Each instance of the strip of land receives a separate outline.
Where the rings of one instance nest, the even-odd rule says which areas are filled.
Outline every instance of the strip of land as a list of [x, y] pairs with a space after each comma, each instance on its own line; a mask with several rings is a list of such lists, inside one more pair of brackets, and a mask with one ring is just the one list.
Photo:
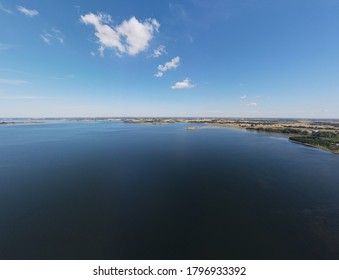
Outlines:
[[38, 124], [42, 124], [45, 122], [31, 121], [0, 121], [0, 125], [27, 125]]
[[193, 124], [200, 124], [212, 126], [230, 127], [244, 129], [251, 131], [261, 132], [266, 133], [283, 134], [288, 136], [291, 142], [292, 142], [318, 148], [338, 154], [339, 154], [339, 120], [317, 120], [308, 119], [304, 120], [298, 119], [240, 119], [210, 118], [123, 118], [122, 120], [127, 123], [154, 124], [184, 123]]
[[243, 129], [256, 132], [275, 134], [282, 134], [287, 136], [291, 142], [322, 149], [334, 153], [339, 154], [339, 119], [264, 119], [240, 118], [118, 118], [98, 117], [96, 118], [49, 118], [33, 119], [10, 121], [0, 119], [0, 125], [37, 124], [47, 123], [54, 120], [74, 121], [85, 122], [114, 121], [122, 121], [126, 123], [147, 124], [159, 125], [160, 124], [181, 123], [185, 123], [189, 124], [186, 130], [196, 130], [202, 125], [228, 127]]

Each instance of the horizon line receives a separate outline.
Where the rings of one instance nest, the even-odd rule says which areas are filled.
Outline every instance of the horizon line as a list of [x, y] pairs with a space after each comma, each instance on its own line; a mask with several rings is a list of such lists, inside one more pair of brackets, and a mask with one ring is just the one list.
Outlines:
[[326, 120], [339, 120], [339, 117], [225, 117], [207, 116], [203, 117], [199, 116], [190, 117], [178, 116], [120, 116], [116, 117], [112, 116], [68, 116], [56, 117], [50, 116], [48, 117], [0, 117], [0, 119], [122, 119], [126, 118], [145, 119], [143, 118], [153, 119], [157, 118], [164, 119], [171, 119], [169, 118], [178, 119], [285, 119], [308, 120], [319, 120], [317, 119]]

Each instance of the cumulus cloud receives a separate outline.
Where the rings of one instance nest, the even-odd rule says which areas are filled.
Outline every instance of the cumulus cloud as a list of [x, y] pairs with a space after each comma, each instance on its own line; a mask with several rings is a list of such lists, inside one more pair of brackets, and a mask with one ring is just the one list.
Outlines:
[[32, 17], [39, 15], [39, 12], [36, 10], [31, 10], [26, 8], [22, 6], [18, 6], [18, 4], [16, 7], [19, 11], [27, 16]]
[[18, 85], [26, 84], [27, 82], [28, 81], [21, 80], [5, 79], [0, 79], [0, 84]]
[[158, 77], [162, 77], [165, 71], [166, 72], [168, 70], [177, 68], [179, 65], [180, 61], [180, 57], [178, 56], [174, 58], [171, 61], [167, 62], [163, 65], [158, 65], [158, 72], [153, 76]]
[[156, 19], [149, 18], [144, 21], [140, 21], [136, 18], [132, 17], [128, 20], [124, 20], [121, 24], [114, 26], [110, 25], [112, 21], [110, 15], [89, 13], [80, 17], [81, 22], [87, 25], [93, 25], [96, 31], [95, 35], [98, 39], [100, 55], [103, 55], [105, 49], [116, 49], [120, 54], [125, 53], [133, 56], [148, 48], [150, 40], [153, 38], [155, 32], [158, 32], [160, 25]]
[[175, 89], [177, 89], [192, 88], [196, 86], [196, 84], [191, 84], [191, 82], [189, 78], [184, 79], [182, 82], [177, 82], [170, 88]]
[[45, 43], [50, 45], [53, 41], [58, 41], [58, 42], [63, 44], [64, 42], [65, 37], [61, 31], [55, 28], [48, 31], [47, 30], [43, 30], [42, 34], [40, 36]]
[[247, 96], [245, 95], [243, 96], [242, 96], [239, 98], [243, 100], [247, 98]]
[[134, 55], [141, 51], [145, 50], [148, 46], [148, 42], [153, 38], [153, 33], [159, 29], [160, 25], [155, 19], [147, 19], [144, 23], [140, 22], [134, 17], [133, 17], [127, 21], [123, 21], [121, 25], [119, 25], [116, 29], [119, 34], [125, 37], [127, 45], [125, 47], [130, 55]]
[[161, 45], [159, 47], [153, 50], [152, 57], [156, 58], [161, 56], [162, 55], [167, 53], [165, 49], [165, 46]]

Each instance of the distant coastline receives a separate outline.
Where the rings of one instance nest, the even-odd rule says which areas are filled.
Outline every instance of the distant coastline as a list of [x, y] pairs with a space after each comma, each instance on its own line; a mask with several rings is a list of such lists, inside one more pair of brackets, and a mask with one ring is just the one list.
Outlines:
[[130, 124], [147, 124], [158, 125], [178, 123], [184, 123], [188, 124], [187, 130], [195, 130], [200, 128], [196, 125], [202, 125], [224, 127], [229, 127], [262, 133], [286, 135], [291, 143], [301, 144], [306, 146], [319, 148], [339, 155], [339, 120], [335, 119], [288, 119], [232, 118], [123, 118], [105, 117], [87, 118], [40, 118], [0, 119], [0, 125], [26, 125], [47, 124], [53, 121], [88, 122], [113, 121], [121, 121]]
[[41, 124], [45, 124], [45, 122], [41, 122], [37, 121], [38, 122], [28, 121], [0, 121], [0, 125], [28, 125]]
[[[246, 119], [242, 118], [236, 119], [212, 118], [126, 118], [122, 120], [127, 123], [154, 124], [184, 123], [193, 124], [202, 124], [211, 126], [230, 127], [256, 132], [287, 135], [291, 142], [321, 149], [337, 154], [339, 154], [339, 120], [321, 120], [284, 119]], [[187, 130], [197, 129], [193, 126], [188, 126]]]

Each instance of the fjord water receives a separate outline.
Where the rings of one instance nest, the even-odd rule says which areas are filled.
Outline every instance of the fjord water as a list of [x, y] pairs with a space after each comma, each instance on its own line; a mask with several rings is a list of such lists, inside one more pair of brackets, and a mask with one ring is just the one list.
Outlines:
[[187, 124], [152, 125], [128, 124], [117, 121], [92, 123], [78, 122], [66, 122], [38, 125], [0, 126], [0, 259], [339, 259], [339, 156], [316, 149], [290, 143], [285, 137], [262, 134], [233, 129], [204, 127], [194, 131], [186, 129]]

